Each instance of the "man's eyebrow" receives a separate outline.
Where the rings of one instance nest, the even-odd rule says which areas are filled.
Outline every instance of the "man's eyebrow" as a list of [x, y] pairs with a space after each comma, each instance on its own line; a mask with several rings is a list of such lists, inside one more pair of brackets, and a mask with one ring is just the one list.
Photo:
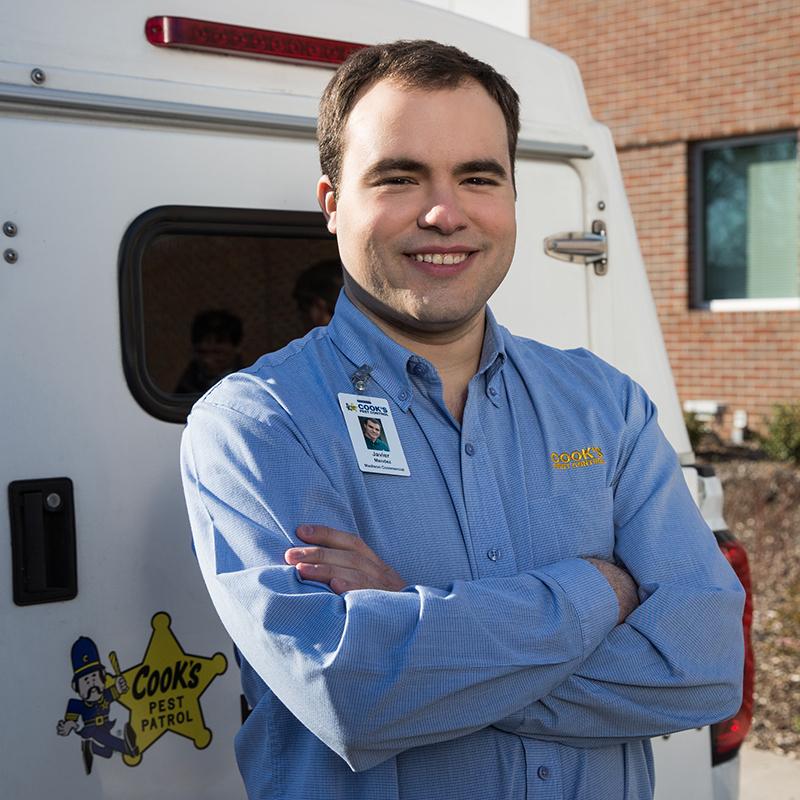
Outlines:
[[396, 172], [422, 173], [428, 171], [426, 165], [414, 159], [401, 157], [397, 158], [385, 158], [380, 160], [371, 166], [365, 173], [365, 178], [369, 180], [377, 178], [387, 173]]
[[460, 164], [454, 169], [454, 174], [461, 175], [475, 173], [487, 173], [503, 179], [508, 179], [508, 174], [505, 168], [496, 159], [477, 159]]

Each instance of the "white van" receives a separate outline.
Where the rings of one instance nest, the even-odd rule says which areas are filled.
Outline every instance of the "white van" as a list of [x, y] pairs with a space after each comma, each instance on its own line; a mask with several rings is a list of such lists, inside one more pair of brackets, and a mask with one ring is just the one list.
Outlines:
[[[305, 332], [291, 296], [297, 276], [310, 264], [336, 256], [336, 244], [326, 231], [313, 192], [319, 170], [314, 132], [318, 98], [335, 65], [360, 43], [423, 37], [452, 43], [493, 64], [510, 79], [521, 95], [523, 122], [517, 160], [519, 238], [514, 266], [491, 303], [498, 318], [516, 333], [562, 347], [586, 346], [642, 383], [660, 407], [661, 424], [684, 464], [686, 479], [722, 531], [719, 481], [699, 474], [689, 444], [609, 132], [591, 119], [578, 70], [567, 57], [529, 40], [405, 0], [346, 0], [247, 1], [173, 0], [165, 7], [147, 0], [125, 2], [26, 0], [0, 9], [0, 150], [2, 154], [0, 308], [3, 332], [0, 350], [0, 482], [8, 488], [8, 513], [0, 516], [0, 624], [3, 646], [0, 674], [6, 723], [0, 726], [0, 796], [14, 800], [53, 798], [234, 798], [244, 796], [231, 745], [244, 713], [234, 650], [214, 611], [193, 558], [177, 463], [182, 424], [196, 394], [179, 390], [192, 356], [192, 325], [203, 311], [220, 310], [239, 321], [242, 364]], [[714, 770], [708, 729], [675, 735], [657, 746], [657, 796], [698, 800], [715, 797], [736, 797], [736, 751], [750, 719], [745, 716], [721, 728]]]

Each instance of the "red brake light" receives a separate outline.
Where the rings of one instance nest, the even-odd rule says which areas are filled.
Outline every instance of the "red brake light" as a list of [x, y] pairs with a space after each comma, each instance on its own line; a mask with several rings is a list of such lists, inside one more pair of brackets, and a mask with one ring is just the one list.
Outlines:
[[214, 22], [171, 16], [156, 16], [148, 19], [145, 25], [146, 37], [151, 44], [157, 46], [260, 58], [278, 59], [330, 65], [339, 65], [353, 52], [366, 46], [361, 44]]
[[725, 537], [720, 540], [719, 545], [745, 589], [746, 597], [743, 615], [743, 627], [745, 650], [742, 705], [735, 716], [712, 726], [712, 760], [714, 764], [724, 762], [735, 755], [748, 733], [752, 723], [755, 667], [751, 636], [753, 610], [751, 578], [747, 554], [742, 544], [732, 538]]

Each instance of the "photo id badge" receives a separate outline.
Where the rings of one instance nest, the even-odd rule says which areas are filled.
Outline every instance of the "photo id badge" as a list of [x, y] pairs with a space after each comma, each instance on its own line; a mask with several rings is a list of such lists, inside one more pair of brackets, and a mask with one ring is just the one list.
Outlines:
[[389, 402], [385, 399], [341, 393], [338, 396], [359, 468], [364, 472], [409, 476], [410, 472], [392, 416]]

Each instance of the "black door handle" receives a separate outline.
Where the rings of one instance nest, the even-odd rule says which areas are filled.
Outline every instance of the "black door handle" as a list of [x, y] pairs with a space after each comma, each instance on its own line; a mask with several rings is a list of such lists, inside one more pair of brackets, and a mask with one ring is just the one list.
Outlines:
[[13, 481], [9, 486], [9, 507], [10, 513], [14, 603], [24, 605], [69, 600], [77, 595], [76, 541], [74, 512], [73, 485], [69, 478]]

